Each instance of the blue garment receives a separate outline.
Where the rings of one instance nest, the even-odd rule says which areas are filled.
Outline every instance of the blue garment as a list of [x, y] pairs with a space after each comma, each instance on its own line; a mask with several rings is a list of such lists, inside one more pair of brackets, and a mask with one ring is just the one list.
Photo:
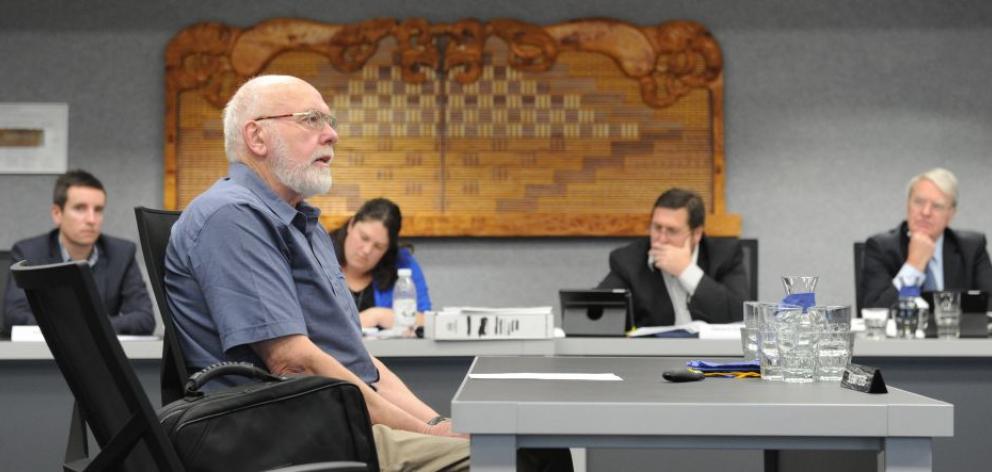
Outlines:
[[[432, 306], [426, 281], [423, 273], [418, 263], [411, 253], [405, 248], [399, 248], [397, 255], [397, 268], [410, 268], [412, 276], [417, 292], [417, 307], [418, 311], [422, 312], [431, 310]], [[386, 290], [381, 290], [373, 283], [376, 307], [382, 307], [391, 308], [393, 299], [392, 289]]]
[[[91, 268], [94, 281], [115, 332], [119, 334], [150, 335], [155, 329], [155, 320], [150, 298], [136, 260], [136, 245], [129, 241], [102, 234], [97, 240], [94, 247], [99, 254]], [[11, 250], [11, 263], [27, 260], [33, 265], [63, 262], [61, 246], [58, 241], [58, 228], [48, 233], [16, 242]], [[10, 278], [5, 290], [3, 312], [4, 332], [8, 336], [13, 325], [37, 324], [23, 291]]]
[[220, 361], [245, 361], [265, 366], [249, 345], [254, 343], [289, 335], [304, 335], [367, 383], [377, 382], [378, 373], [363, 342], [358, 314], [336, 258], [331, 240], [318, 223], [319, 210], [302, 201], [295, 209], [278, 197], [250, 168], [236, 162], [229, 167], [229, 174], [191, 202], [173, 228], [166, 256], [165, 280], [168, 300], [187, 362], [193, 367], [202, 367]]
[[938, 291], [940, 288], [937, 282], [937, 272], [934, 268], [934, 258], [926, 265], [925, 277], [923, 286], [923, 290], [930, 291]]

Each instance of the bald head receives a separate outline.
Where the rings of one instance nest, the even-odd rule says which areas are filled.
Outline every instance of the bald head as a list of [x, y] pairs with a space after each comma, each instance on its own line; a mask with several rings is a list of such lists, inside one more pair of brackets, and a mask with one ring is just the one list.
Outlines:
[[224, 112], [225, 151], [229, 162], [245, 164], [257, 174], [274, 192], [291, 205], [295, 205], [304, 198], [329, 191], [332, 183], [330, 166], [338, 136], [334, 128], [334, 119], [320, 92], [303, 80], [290, 76], [269, 75], [255, 78], [241, 86], [226, 106]]
[[302, 102], [307, 103], [316, 100], [323, 103], [320, 93], [311, 85], [305, 81], [296, 77], [285, 75], [263, 75], [250, 80], [241, 86], [228, 102], [223, 113], [223, 118], [226, 156], [230, 162], [238, 162], [244, 147], [243, 130], [246, 122], [261, 116], [294, 112], [299, 110], [282, 111], [279, 107], [285, 107]]

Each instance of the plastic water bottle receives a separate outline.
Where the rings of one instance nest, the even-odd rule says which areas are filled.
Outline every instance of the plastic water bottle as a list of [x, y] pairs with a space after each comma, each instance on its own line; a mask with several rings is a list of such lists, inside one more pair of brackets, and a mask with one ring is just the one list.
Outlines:
[[398, 278], [394, 285], [393, 292], [393, 303], [392, 307], [395, 315], [395, 323], [397, 328], [411, 330], [415, 323], [417, 308], [417, 293], [415, 284], [412, 278], [412, 273], [410, 268], [401, 268], [397, 270]]
[[920, 318], [920, 309], [917, 303], [917, 299], [920, 295], [919, 287], [912, 285], [906, 285], [899, 289], [899, 296], [895, 312], [895, 316], [897, 337], [907, 339], [915, 339], [916, 333]]

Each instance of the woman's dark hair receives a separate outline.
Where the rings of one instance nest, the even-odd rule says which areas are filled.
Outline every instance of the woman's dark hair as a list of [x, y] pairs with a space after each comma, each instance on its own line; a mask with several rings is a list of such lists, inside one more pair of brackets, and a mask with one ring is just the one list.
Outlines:
[[397, 278], [398, 237], [402, 226], [402, 215], [399, 207], [391, 201], [385, 198], [375, 198], [365, 202], [350, 220], [330, 233], [339, 264], [343, 266], [347, 264], [345, 259], [344, 242], [350, 226], [354, 223], [368, 221], [378, 221], [386, 228], [389, 240], [388, 248], [377, 265], [371, 269], [374, 284], [380, 290], [387, 290], [391, 289]]

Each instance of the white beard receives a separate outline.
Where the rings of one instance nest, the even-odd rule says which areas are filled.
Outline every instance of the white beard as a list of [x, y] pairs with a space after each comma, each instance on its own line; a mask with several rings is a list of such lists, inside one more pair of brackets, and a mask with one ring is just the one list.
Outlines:
[[271, 169], [280, 182], [301, 195], [305, 199], [312, 196], [329, 192], [332, 186], [332, 175], [330, 170], [312, 166], [313, 161], [323, 155], [333, 155], [333, 149], [317, 149], [306, 161], [297, 163], [289, 159], [287, 147], [281, 136], [275, 134], [272, 146]]

